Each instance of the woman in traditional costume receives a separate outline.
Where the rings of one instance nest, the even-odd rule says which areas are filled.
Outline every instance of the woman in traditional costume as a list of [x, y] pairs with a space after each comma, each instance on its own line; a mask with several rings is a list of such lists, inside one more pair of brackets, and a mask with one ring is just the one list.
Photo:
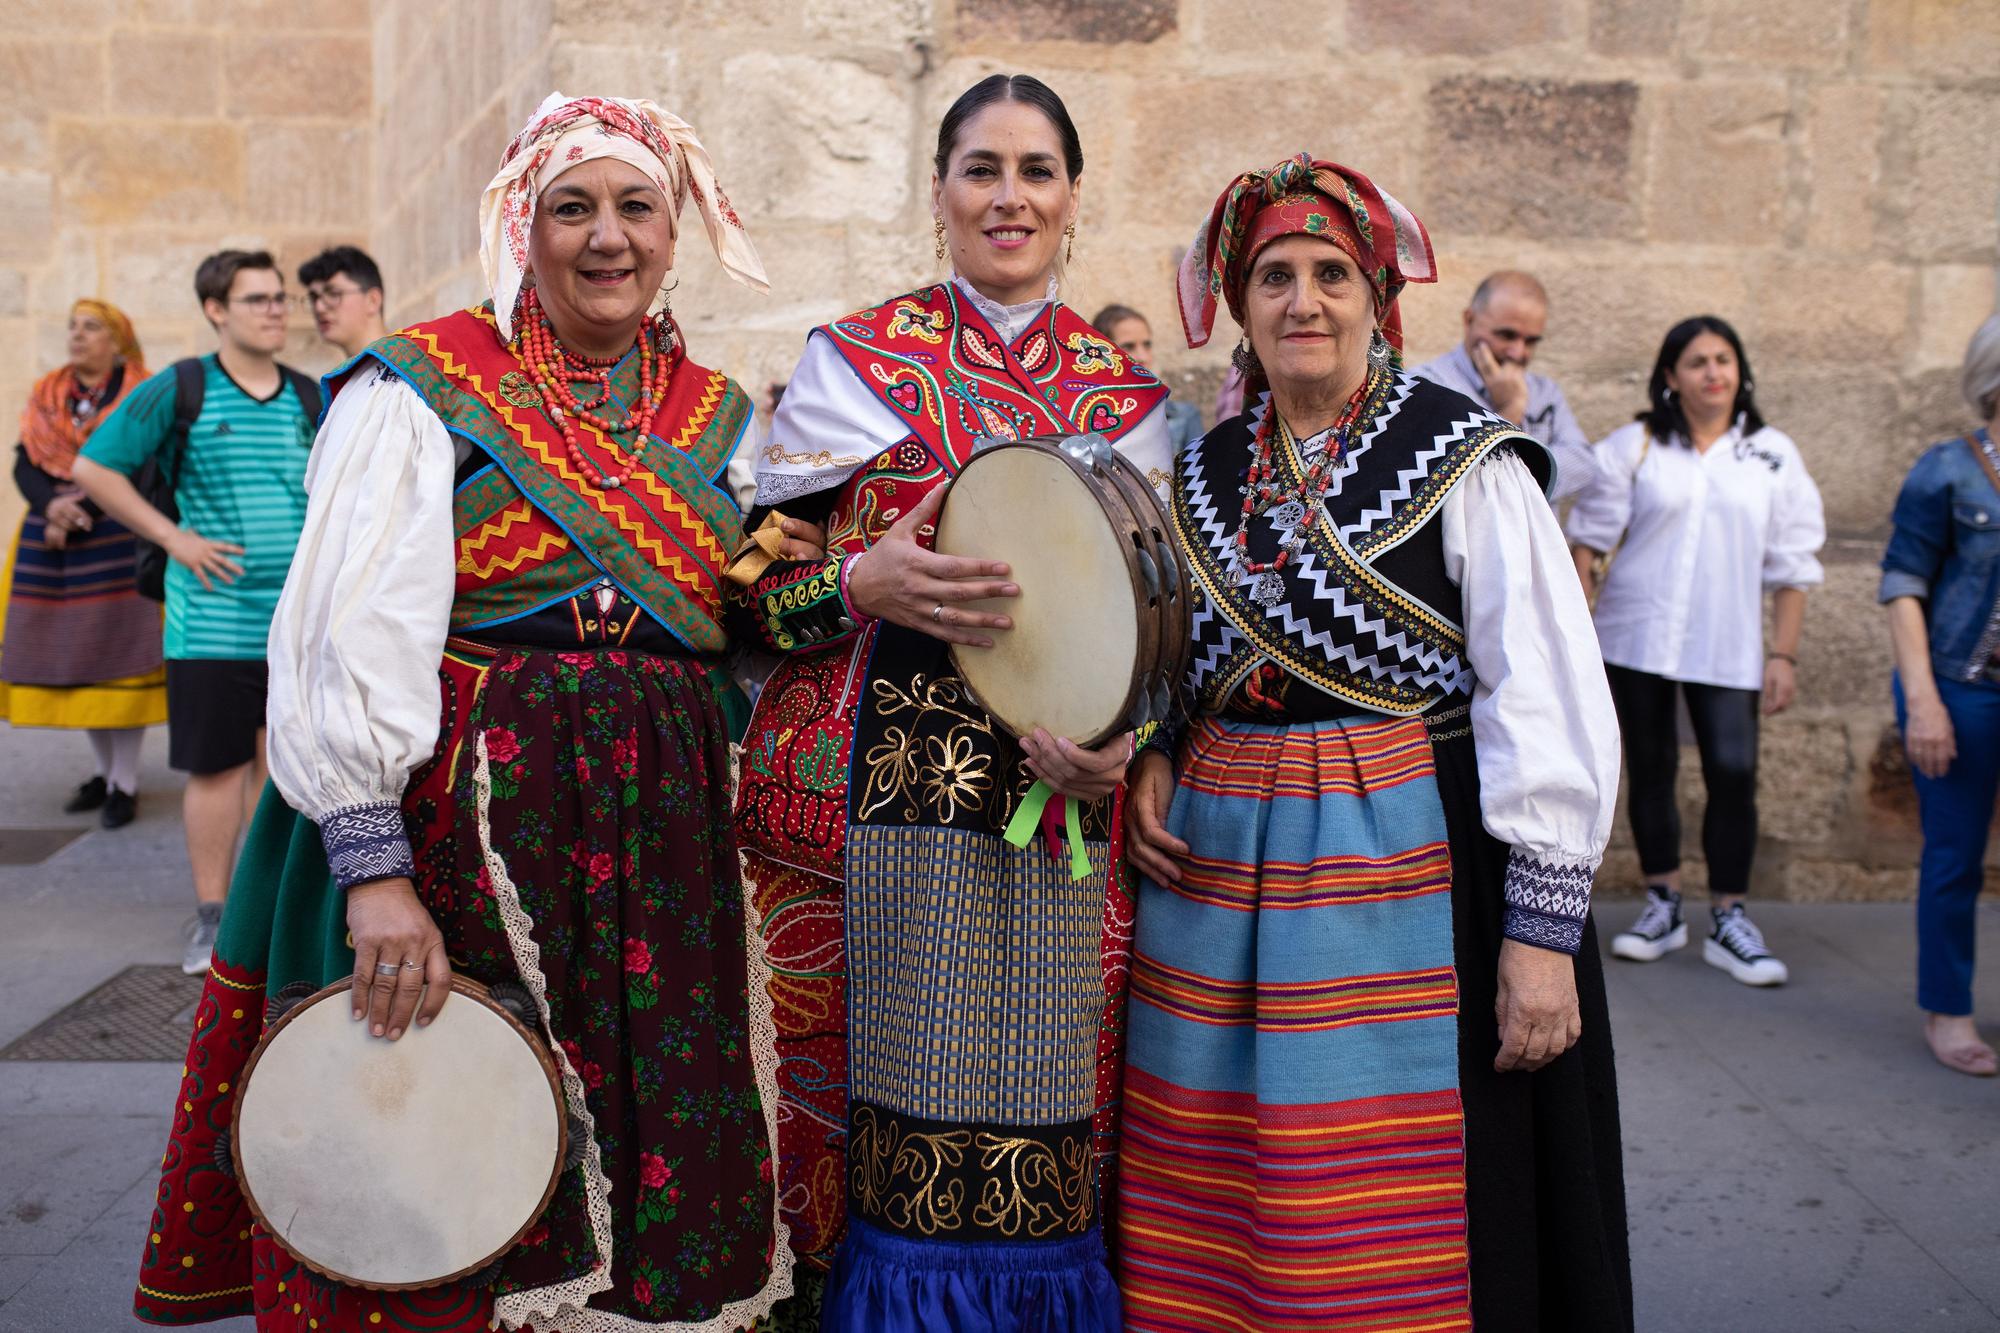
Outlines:
[[[940, 124], [933, 191], [938, 260], [951, 256], [952, 277], [814, 329], [779, 407], [757, 471], [759, 505], [828, 525], [827, 559], [770, 564], [746, 593], [770, 646], [789, 655], [761, 694], [741, 763], [738, 820], [757, 909], [771, 950], [781, 1062], [779, 1141], [782, 1204], [802, 1265], [825, 1269], [823, 1328], [881, 1333], [922, 1329], [1094, 1332], [1118, 1327], [1118, 1301], [1101, 1238], [1100, 1158], [1108, 1154], [1130, 903], [1118, 875], [1116, 789], [1133, 749], [1126, 735], [1091, 753], [1041, 732], [1014, 740], [972, 700], [949, 658], [950, 644], [988, 642], [1009, 620], [962, 603], [1014, 593], [1003, 566], [941, 557], [928, 549], [942, 492], [980, 439], [1100, 432], [1162, 482], [1169, 462], [1160, 384], [1056, 298], [1058, 263], [1073, 234], [1083, 153], [1061, 99], [1028, 76], [995, 75], [962, 94]], [[1080, 801], [1085, 872], [1029, 843], [1037, 799], [1050, 789]], [[817, 1291], [805, 1295], [796, 1322], [811, 1328]]]
[[68, 364], [37, 381], [23, 414], [13, 478], [28, 504], [0, 588], [4, 627], [0, 645], [0, 717], [18, 726], [85, 730], [95, 753], [96, 774], [77, 788], [63, 808], [67, 814], [98, 810], [104, 827], [118, 828], [134, 818], [138, 765], [145, 727], [166, 721], [161, 608], [140, 594], [136, 582], [136, 540], [130, 530], [102, 513], [69, 478], [82, 443], [132, 389], [147, 378], [140, 346], [128, 317], [106, 301], [77, 300], [68, 318]]
[[[334, 396], [313, 455], [310, 514], [272, 633], [271, 761], [275, 786], [316, 832], [268, 797], [235, 888], [197, 1020], [136, 1303], [141, 1318], [176, 1324], [254, 1311], [260, 1330], [372, 1333], [386, 1329], [737, 1330], [790, 1291], [790, 1254], [770, 1179], [770, 1055], [761, 954], [746, 950], [744, 906], [728, 806], [727, 731], [718, 703], [725, 559], [742, 526], [729, 468], [751, 423], [751, 403], [732, 381], [691, 361], [665, 303], [681, 208], [692, 195], [725, 271], [761, 291], [763, 270], [690, 127], [648, 102], [552, 96], [513, 142], [482, 202], [482, 259], [492, 301], [382, 340], [328, 379]], [[354, 1289], [309, 1272], [260, 1229], [224, 1166], [232, 1089], [274, 1003], [352, 974], [356, 1015], [388, 1041], [438, 1012], [453, 970], [528, 997], [527, 1019], [549, 1042], [580, 1151], [526, 1238], [473, 1280], [399, 1294]]]
[[1128, 804], [1140, 885], [1124, 1103], [1118, 1261], [1128, 1328], [1143, 1330], [1615, 1330], [1632, 1326], [1619, 1131], [1602, 972], [1586, 909], [1617, 786], [1618, 732], [1586, 606], [1542, 487], [1551, 472], [1542, 447], [1470, 399], [1402, 372], [1397, 298], [1406, 281], [1434, 281], [1432, 250], [1419, 221], [1359, 172], [1303, 155], [1231, 182], [1188, 253], [1179, 282], [1189, 344], [1206, 343], [1222, 302], [1243, 327], [1250, 410], [1214, 428], [1176, 462], [1171, 516], [1198, 587], [1191, 718], [1177, 744], [1142, 755]]

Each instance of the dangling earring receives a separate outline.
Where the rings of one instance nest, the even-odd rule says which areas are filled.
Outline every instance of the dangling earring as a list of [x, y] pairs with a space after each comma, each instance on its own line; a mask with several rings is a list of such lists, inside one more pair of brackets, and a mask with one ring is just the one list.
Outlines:
[[1231, 364], [1238, 373], [1247, 378], [1262, 371], [1261, 362], [1246, 335], [1231, 353]]
[[1069, 263], [1073, 254], [1073, 248], [1077, 230], [1073, 219], [1067, 226], [1065, 232], [1065, 245], [1064, 260], [1065, 264]]
[[944, 224], [940, 218], [934, 216], [934, 253], [937, 262], [941, 264], [945, 261], [947, 248]]
[[1662, 402], [1664, 406], [1670, 409], [1672, 408], [1675, 396], [1675, 391], [1671, 386], [1663, 387], [1662, 394]]
[[663, 290], [661, 308], [651, 318], [657, 349], [662, 352], [670, 351], [676, 340], [676, 331], [671, 308], [671, 292], [678, 287], [678, 277]]
[[1379, 370], [1385, 369], [1391, 364], [1392, 348], [1379, 326], [1373, 332], [1367, 356], [1372, 368]]

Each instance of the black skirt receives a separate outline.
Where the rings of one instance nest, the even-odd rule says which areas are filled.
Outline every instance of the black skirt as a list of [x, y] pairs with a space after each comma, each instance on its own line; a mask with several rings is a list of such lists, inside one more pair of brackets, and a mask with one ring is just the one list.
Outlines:
[[1614, 1333], [1634, 1327], [1617, 1084], [1602, 963], [1593, 928], [1587, 922], [1575, 969], [1583, 1032], [1577, 1045], [1537, 1072], [1496, 1073], [1492, 1065], [1500, 1044], [1494, 1005], [1504, 912], [1503, 883], [1509, 850], [1482, 826], [1474, 744], [1462, 718], [1433, 742], [1453, 864], [1454, 949], [1460, 989], [1459, 1056], [1465, 1130], [1471, 1287], [1475, 1326], [1479, 1333]]

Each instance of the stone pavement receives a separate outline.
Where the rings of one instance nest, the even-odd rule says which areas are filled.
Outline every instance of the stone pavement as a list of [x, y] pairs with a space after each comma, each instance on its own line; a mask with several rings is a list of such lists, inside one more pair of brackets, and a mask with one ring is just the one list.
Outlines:
[[[1652, 966], [1612, 963], [1611, 990], [1620, 1060], [1639, 1327], [1649, 1333], [2000, 1333], [2000, 1082], [1953, 1075], [1929, 1061], [1910, 1002], [1911, 910], [1899, 904], [1781, 904], [1759, 915], [1797, 980], [1777, 992], [1750, 992], [1700, 961], [1698, 946]], [[0, 1063], [0, 1333], [89, 1333], [130, 1328], [129, 1300], [179, 1068], [176, 1064]], [[189, 905], [175, 781], [163, 768], [164, 736], [149, 737], [140, 822], [115, 834], [53, 811], [85, 770], [82, 738], [0, 729], [0, 828], [74, 825], [92, 830], [39, 866], [0, 867], [0, 1046], [130, 964], [175, 962]], [[1988, 904], [1981, 921], [1984, 954], [2000, 959], [2000, 907]], [[1621, 924], [1631, 904], [1606, 904], [1607, 925]], [[213, 1327], [247, 1331], [248, 1320]]]

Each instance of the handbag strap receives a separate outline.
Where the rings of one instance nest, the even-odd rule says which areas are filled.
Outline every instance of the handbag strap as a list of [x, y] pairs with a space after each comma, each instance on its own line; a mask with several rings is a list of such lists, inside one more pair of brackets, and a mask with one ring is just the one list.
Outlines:
[[1996, 492], [2000, 492], [2000, 470], [1996, 470], [1995, 464], [1984, 448], [1971, 435], [1961, 437], [1973, 456], [1977, 459]]

